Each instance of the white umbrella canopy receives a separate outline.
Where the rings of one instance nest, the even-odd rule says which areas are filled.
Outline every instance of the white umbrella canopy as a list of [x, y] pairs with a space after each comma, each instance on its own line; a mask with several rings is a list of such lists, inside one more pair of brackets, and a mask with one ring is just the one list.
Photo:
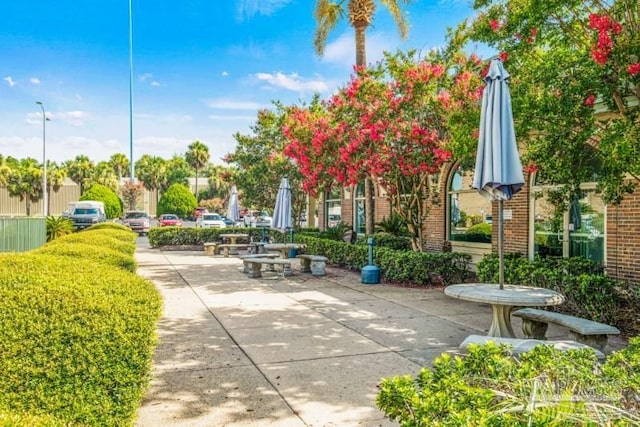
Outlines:
[[227, 211], [227, 217], [235, 222], [239, 221], [239, 205], [238, 194], [235, 184], [231, 188]]
[[277, 195], [275, 207], [272, 219], [272, 228], [284, 230], [292, 228], [291, 189], [289, 185], [288, 178], [284, 177], [281, 181]]
[[498, 201], [498, 245], [500, 272], [500, 289], [504, 283], [503, 248], [503, 218], [502, 205], [504, 200], [509, 200], [524, 186], [524, 180], [520, 158], [518, 154], [508, 82], [510, 75], [504, 68], [502, 62], [499, 58], [493, 58], [489, 70], [484, 79], [486, 84], [483, 93], [481, 110], [480, 129], [473, 186], [482, 195], [493, 201]]

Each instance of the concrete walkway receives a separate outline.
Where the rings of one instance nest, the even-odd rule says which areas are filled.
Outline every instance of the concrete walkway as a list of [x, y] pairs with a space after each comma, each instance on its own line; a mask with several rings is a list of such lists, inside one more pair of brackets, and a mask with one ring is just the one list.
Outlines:
[[[394, 426], [374, 405], [380, 378], [407, 374], [414, 375], [442, 352], [454, 350], [469, 334], [486, 334], [492, 319], [489, 305], [465, 302], [448, 297], [439, 289], [412, 289], [381, 285], [362, 285], [358, 273], [328, 268], [326, 277], [318, 278], [300, 272], [297, 261], [293, 261], [294, 276], [282, 279], [265, 273], [263, 279], [249, 279], [242, 272], [242, 262], [237, 258], [208, 257], [201, 252], [163, 252], [139, 245], [136, 255], [141, 275], [152, 280], [161, 292], [165, 305], [158, 332], [160, 340], [156, 353], [152, 384], [139, 411], [136, 425], [147, 427], [170, 426]], [[514, 319], [514, 329], [521, 324]]]

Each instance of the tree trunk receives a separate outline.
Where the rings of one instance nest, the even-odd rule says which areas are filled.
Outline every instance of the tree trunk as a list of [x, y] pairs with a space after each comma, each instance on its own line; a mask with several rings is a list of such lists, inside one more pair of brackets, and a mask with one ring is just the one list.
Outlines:
[[[371, 236], [374, 232], [374, 209], [375, 211], [373, 184], [371, 177], [367, 177], [364, 182], [365, 202], [365, 233]], [[366, 25], [357, 25], [355, 28], [356, 56], [356, 65], [359, 67], [366, 67], [366, 39], [365, 35]]]
[[195, 181], [195, 193], [196, 199], [198, 202], [198, 168], [195, 168], [196, 172]]

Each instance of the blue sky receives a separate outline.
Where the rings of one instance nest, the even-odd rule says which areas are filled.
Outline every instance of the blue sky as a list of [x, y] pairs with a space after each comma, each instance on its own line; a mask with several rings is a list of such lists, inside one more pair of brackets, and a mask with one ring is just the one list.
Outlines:
[[[319, 58], [312, 49], [315, 24], [313, 17], [315, 0], [133, 0], [134, 112], [133, 148], [135, 161], [144, 153], [168, 158], [184, 153], [191, 142], [198, 139], [208, 145], [213, 163], [222, 164], [221, 157], [235, 148], [234, 132], [249, 134], [258, 109], [270, 106], [273, 99], [291, 104], [310, 99], [316, 91], [326, 97], [348, 81], [355, 58], [353, 32], [345, 22], [330, 34], [324, 58]], [[42, 160], [42, 113], [36, 101], [42, 102], [50, 119], [46, 124], [46, 157], [59, 163], [83, 153], [95, 161], [106, 160], [117, 151], [129, 157], [129, 0], [5, 0], [0, 21], [0, 154], [19, 158], [30, 157]], [[472, 14], [468, 2], [457, 0], [416, 0], [406, 10], [410, 28], [409, 39], [401, 41], [391, 17], [381, 5], [367, 36], [367, 61], [373, 62], [381, 58], [383, 51], [412, 48], [426, 50], [441, 45], [447, 28], [455, 25]]]

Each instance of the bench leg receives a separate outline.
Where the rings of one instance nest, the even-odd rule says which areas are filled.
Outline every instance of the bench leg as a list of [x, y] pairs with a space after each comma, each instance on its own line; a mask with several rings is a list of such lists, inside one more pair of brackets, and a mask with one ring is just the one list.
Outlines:
[[304, 273], [310, 273], [311, 271], [311, 261], [308, 259], [304, 258], [300, 258], [301, 268], [301, 272]]
[[324, 276], [326, 275], [325, 266], [325, 261], [312, 261], [310, 271], [311, 269], [311, 274], [314, 276]]
[[288, 264], [283, 264], [282, 269], [283, 267], [283, 276], [292, 276], [293, 274], [290, 263], [286, 263]]
[[205, 247], [205, 254], [211, 256], [215, 255], [215, 251], [216, 247], [212, 245]]
[[248, 277], [251, 278], [258, 278], [262, 277], [261, 271], [263, 266], [259, 263], [247, 263], [248, 265]]
[[223, 250], [223, 256], [225, 257], [229, 257], [229, 249], [228, 247], [224, 247]]
[[522, 319], [522, 329], [523, 333], [526, 338], [531, 339], [546, 340], [546, 334], [548, 327], [548, 323], [542, 322], [537, 321], [529, 319]]
[[570, 331], [569, 334], [570, 339], [597, 349], [604, 352], [608, 342], [608, 335], [583, 335], [578, 333], [574, 331]]

